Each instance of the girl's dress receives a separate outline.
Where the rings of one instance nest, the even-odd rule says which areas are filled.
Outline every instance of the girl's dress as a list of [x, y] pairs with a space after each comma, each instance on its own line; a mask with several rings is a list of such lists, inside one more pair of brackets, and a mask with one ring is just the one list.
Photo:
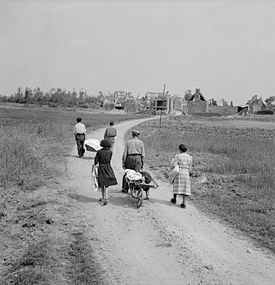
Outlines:
[[98, 185], [100, 188], [105, 186], [106, 187], [117, 184], [117, 181], [113, 170], [110, 163], [111, 162], [112, 154], [112, 150], [108, 149], [103, 148], [103, 149], [97, 151], [95, 158], [95, 165], [99, 163], [98, 172]]
[[191, 171], [192, 167], [192, 156], [189, 155], [185, 153], [179, 153], [181, 154], [176, 154], [175, 158], [172, 161], [170, 167], [172, 170], [177, 164], [179, 167], [179, 172], [177, 176], [175, 178], [173, 184], [173, 194], [180, 194], [191, 195], [191, 189], [189, 172]]

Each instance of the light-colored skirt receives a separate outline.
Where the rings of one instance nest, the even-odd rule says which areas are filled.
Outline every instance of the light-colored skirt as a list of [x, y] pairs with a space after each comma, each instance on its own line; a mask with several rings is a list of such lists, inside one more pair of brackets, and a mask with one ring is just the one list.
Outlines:
[[190, 182], [189, 169], [180, 168], [179, 170], [179, 174], [176, 177], [173, 183], [173, 194], [180, 194], [191, 195], [191, 186]]

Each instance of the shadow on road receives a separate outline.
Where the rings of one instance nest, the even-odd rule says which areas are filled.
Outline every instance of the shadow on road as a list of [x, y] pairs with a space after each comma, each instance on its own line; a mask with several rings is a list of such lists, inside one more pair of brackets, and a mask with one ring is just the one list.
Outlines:
[[150, 198], [149, 202], [152, 203], [156, 203], [165, 205], [170, 206], [176, 206], [170, 202], [170, 201], [158, 199], [156, 198]]
[[130, 194], [121, 194], [124, 196], [115, 196], [111, 194], [111, 197], [109, 198], [110, 204], [121, 207], [126, 208], [130, 208], [137, 209], [136, 204], [136, 200], [129, 195]]
[[[137, 209], [136, 202], [136, 200], [129, 195], [131, 194], [122, 194], [119, 192], [114, 192], [110, 194], [109, 200], [110, 204], [120, 207], [127, 208]], [[68, 194], [68, 197], [83, 203], [96, 203], [94, 202], [101, 204], [97, 198], [89, 197], [84, 195], [76, 194]], [[155, 198], [151, 198], [148, 200], [144, 200], [143, 203], [162, 204], [171, 207], [175, 207], [175, 205], [171, 204], [170, 201], [163, 200]], [[118, 197], [117, 193], [118, 194], [120, 195]]]
[[79, 158], [78, 155], [66, 154], [62, 155], [65, 157], [70, 157]]
[[83, 156], [81, 159], [78, 155], [64, 154], [64, 157], [70, 157], [79, 159], [90, 160], [94, 159], [94, 155], [93, 157], [89, 156]]
[[69, 197], [80, 202], [87, 203], [93, 203], [97, 202], [97, 203], [99, 202], [98, 199], [89, 197], [83, 195], [77, 194], [68, 194], [68, 198]]
[[[132, 197], [131, 196], [129, 193], [122, 193], [119, 191], [115, 191], [117, 190], [110, 192], [110, 196], [109, 198], [110, 204], [114, 204], [113, 205], [125, 208], [130, 208], [137, 209], [136, 202], [137, 204], [137, 200]], [[163, 200], [156, 198], [151, 198], [150, 196], [149, 200], [143, 200], [143, 204], [151, 203], [152, 204], [162, 204], [170, 207], [174, 207], [176, 206], [169, 201], [171, 200]]]
[[80, 159], [89, 160], [94, 160], [94, 157], [91, 157], [85, 156]]

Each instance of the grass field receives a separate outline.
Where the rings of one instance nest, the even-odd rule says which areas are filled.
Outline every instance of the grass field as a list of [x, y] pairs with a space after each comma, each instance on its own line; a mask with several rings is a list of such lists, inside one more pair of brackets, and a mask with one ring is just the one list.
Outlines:
[[[100, 269], [96, 268], [96, 261], [91, 254], [92, 249], [87, 241], [85, 231], [80, 221], [78, 225], [68, 225], [68, 217], [78, 220], [72, 216], [77, 206], [68, 196], [71, 190], [63, 187], [60, 181], [66, 177], [65, 155], [74, 143], [72, 132], [76, 117], [81, 116], [86, 126], [95, 129], [108, 124], [111, 119], [117, 122], [135, 117], [126, 115], [81, 112], [46, 108], [0, 108], [0, 223], [1, 241], [0, 280], [4, 280], [3, 284], [100, 284]], [[271, 220], [274, 213], [274, 131], [272, 127], [272, 117], [264, 121], [266, 128], [253, 128], [256, 123], [252, 119], [241, 121], [209, 118], [205, 120], [185, 120], [181, 117], [163, 121], [162, 128], [158, 130], [158, 122], [149, 122], [144, 125], [142, 137], [146, 144], [147, 164], [166, 180], [167, 168], [172, 157], [177, 151], [178, 144], [182, 142], [187, 144], [194, 159], [194, 170], [197, 178], [192, 178], [193, 193], [192, 200], [204, 209], [218, 216], [234, 225], [268, 248], [274, 250], [274, 225]], [[202, 174], [208, 178], [204, 184], [199, 182]], [[257, 122], [261, 127], [263, 122], [259, 117]]]
[[[275, 251], [274, 199], [275, 194], [274, 171], [275, 148], [274, 117], [269, 117], [265, 125], [259, 125], [259, 117], [256, 122], [251, 119], [247, 120], [219, 119], [193, 119], [181, 117], [175, 117], [168, 120], [163, 120], [160, 130], [158, 121], [147, 122], [142, 126], [143, 132], [142, 138], [146, 144], [147, 164], [165, 180], [168, 175], [168, 169], [171, 159], [178, 151], [178, 144], [183, 143], [187, 144], [189, 153], [194, 157], [194, 176], [192, 180], [192, 186], [193, 194], [191, 198], [195, 204], [199, 205], [202, 209], [219, 217], [247, 234], [262, 245]], [[200, 182], [203, 175], [208, 179], [204, 184]]]
[[67, 225], [77, 206], [73, 200], [68, 198], [68, 194], [73, 190], [63, 188], [62, 181], [66, 179], [66, 155], [75, 143], [72, 131], [77, 117], [81, 116], [87, 128], [94, 129], [108, 125], [111, 119], [116, 123], [120, 121], [139, 117], [134, 115], [95, 113], [46, 108], [9, 108], [0, 108], [0, 225], [1, 239], [0, 250], [1, 254], [0, 267], [0, 280], [4, 281], [0, 284], [18, 284], [22, 285], [41, 284], [99, 284], [99, 274], [92, 255], [90, 245], [86, 238], [81, 221], [78, 221], [78, 225], [71, 225], [74, 231]]

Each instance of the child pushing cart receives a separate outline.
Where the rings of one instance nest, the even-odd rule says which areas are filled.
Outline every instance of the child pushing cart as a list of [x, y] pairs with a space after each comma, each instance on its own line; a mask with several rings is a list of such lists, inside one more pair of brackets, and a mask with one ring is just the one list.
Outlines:
[[[158, 183], [153, 179], [149, 172], [145, 171], [136, 172], [135, 170], [127, 169], [125, 171], [126, 176], [125, 177], [128, 188], [130, 193], [133, 198], [137, 200], [137, 205], [138, 209], [143, 204], [143, 200], [148, 200], [149, 198], [149, 193], [151, 188], [155, 189], [159, 187]], [[147, 197], [143, 199], [143, 191], [145, 192], [146, 196]]]

